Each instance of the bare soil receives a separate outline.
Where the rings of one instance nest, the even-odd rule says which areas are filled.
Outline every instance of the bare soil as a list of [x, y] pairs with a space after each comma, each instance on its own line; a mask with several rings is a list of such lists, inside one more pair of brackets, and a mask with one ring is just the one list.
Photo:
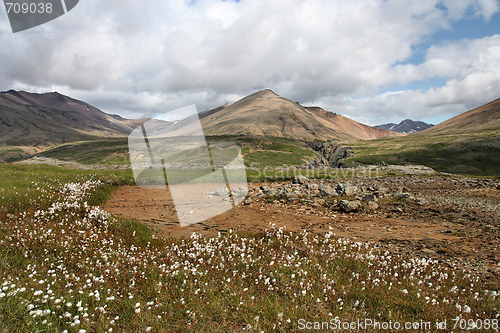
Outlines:
[[[460, 267], [478, 275], [485, 281], [498, 288], [500, 284], [500, 185], [494, 180], [448, 177], [424, 177], [410, 176], [368, 180], [368, 184], [382, 183], [392, 192], [378, 199], [379, 208], [351, 213], [340, 212], [336, 204], [341, 197], [327, 199], [321, 198], [302, 199], [297, 202], [268, 198], [257, 195], [262, 184], [250, 184], [250, 200], [222, 214], [189, 226], [181, 227], [178, 221], [172, 198], [166, 189], [145, 189], [135, 186], [122, 186], [114, 193], [104, 208], [112, 213], [141, 221], [167, 235], [175, 237], [188, 237], [194, 232], [206, 235], [226, 232], [230, 229], [241, 232], [258, 232], [270, 228], [271, 224], [294, 231], [306, 230], [320, 235], [328, 232], [357, 241], [373, 243], [394, 253], [403, 253], [433, 258], [450, 265]], [[395, 199], [393, 193], [400, 192], [402, 187], [422, 200]], [[269, 186], [280, 186], [276, 183]]]

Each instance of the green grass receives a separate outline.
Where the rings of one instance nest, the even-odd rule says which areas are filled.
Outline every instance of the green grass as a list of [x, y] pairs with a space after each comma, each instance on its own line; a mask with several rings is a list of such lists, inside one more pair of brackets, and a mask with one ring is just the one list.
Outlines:
[[[0, 164], [0, 211], [13, 212], [27, 209], [35, 207], [45, 208], [50, 204], [53, 199], [53, 189], [57, 188], [64, 183], [84, 181], [90, 179], [101, 179], [105, 185], [96, 193], [95, 204], [102, 203], [106, 196], [117, 186], [123, 184], [133, 184], [133, 179], [131, 170], [80, 170], [63, 168], [41, 164], [37, 165]], [[40, 194], [45, 192], [45, 196]]]
[[[8, 212], [0, 210], [0, 332], [60, 332], [66, 329], [72, 332], [104, 332], [112, 328], [114, 332], [142, 332], [149, 328], [154, 332], [240, 332], [281, 332], [300, 331], [299, 320], [323, 322], [338, 317], [343, 321], [353, 321], [371, 318], [380, 321], [434, 321], [459, 317], [466, 320], [496, 318], [500, 302], [474, 277], [437, 262], [379, 251], [367, 245], [337, 238], [331, 234], [317, 235], [304, 232], [291, 233], [281, 229], [255, 233], [230, 232], [209, 238], [174, 239], [158, 235], [155, 231], [136, 221], [109, 216], [89, 204], [103, 203], [111, 192], [112, 186], [130, 181], [130, 175], [103, 171], [98, 173], [43, 166], [1, 165], [1, 179], [12, 179], [8, 183], [2, 182], [0, 188], [17, 191], [18, 201], [9, 201]], [[66, 186], [67, 182], [77, 182], [83, 185]], [[25, 206], [28, 197], [32, 205]]]
[[109, 138], [104, 140], [97, 140], [85, 141], [63, 144], [52, 148], [39, 154], [39, 156], [48, 157], [66, 161], [75, 161], [84, 164], [102, 164], [117, 165], [130, 164], [128, 149], [128, 138]]
[[251, 166], [259, 168], [286, 166], [300, 166], [317, 154], [301, 142], [282, 138], [257, 138], [252, 141], [242, 141], [240, 142], [246, 154], [244, 158], [246, 166]]
[[25, 158], [30, 155], [28, 154], [30, 153], [34, 153], [34, 151], [33, 147], [28, 147], [8, 146], [0, 146], [0, 161], [6, 162], [10, 162], [18, 160]]
[[412, 135], [405, 137], [390, 138], [368, 141], [359, 141], [351, 144], [354, 150], [354, 156], [345, 160], [348, 165], [363, 164], [419, 164], [428, 166], [440, 172], [486, 176], [500, 176], [500, 135], [493, 133], [475, 133], [477, 134], [447, 135]]
[[[262, 168], [280, 166], [300, 165], [316, 154], [302, 142], [284, 138], [253, 138], [239, 137], [213, 136], [206, 138], [207, 142], [211, 143], [215, 145], [219, 142], [234, 142], [242, 148], [242, 153], [246, 154], [244, 158], [246, 165]], [[128, 143], [127, 138], [110, 138], [105, 140], [99, 140], [79, 142], [64, 144], [50, 149], [39, 154], [40, 156], [53, 158], [68, 161], [75, 161], [84, 164], [92, 164], [125, 165], [130, 163], [128, 149]], [[181, 156], [186, 163], [190, 161], [190, 155], [184, 152]]]

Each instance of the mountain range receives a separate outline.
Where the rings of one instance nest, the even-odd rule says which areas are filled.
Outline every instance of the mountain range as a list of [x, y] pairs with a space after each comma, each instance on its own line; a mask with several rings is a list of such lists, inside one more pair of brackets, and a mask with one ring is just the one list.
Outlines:
[[280, 137], [310, 141], [319, 140], [345, 140], [362, 139], [367, 140], [400, 135], [400, 134], [368, 126], [332, 112], [326, 111], [318, 107], [304, 107], [300, 104], [279, 96], [271, 90], [266, 89], [248, 96], [234, 103], [200, 113], [200, 118], [203, 129], [207, 135], [253, 136]]
[[416, 121], [409, 119], [405, 119], [398, 124], [390, 123], [374, 126], [376, 128], [387, 130], [404, 134], [408, 135], [417, 133], [427, 129], [435, 125], [432, 124], [428, 124], [424, 122], [420, 121]]
[[[198, 114], [206, 135], [281, 137], [307, 141], [322, 140], [374, 139], [400, 135], [396, 133], [368, 126], [332, 112], [329, 112], [317, 107], [306, 107], [279, 96], [270, 90], [262, 90], [231, 104], [227, 104]], [[125, 137], [136, 127], [148, 119], [126, 119], [116, 115], [108, 114], [89, 104], [55, 92], [41, 94], [11, 90], [0, 93], [0, 146], [30, 146], [47, 147], [57, 144], [102, 137]]]
[[146, 119], [131, 120], [123, 118], [117, 115], [110, 115], [84, 102], [60, 94], [56, 92], [40, 94], [10, 90], [0, 93], [0, 145], [31, 146], [49, 146], [61, 143], [89, 139], [96, 137], [108, 137], [125, 136]]
[[[398, 130], [408, 133], [422, 129], [426, 124], [406, 120], [399, 124], [390, 124], [388, 130], [365, 125], [341, 115], [312, 106], [308, 107], [279, 96], [270, 89], [259, 91], [231, 104], [227, 104], [198, 113], [206, 136], [232, 137], [239, 142], [254, 142], [245, 148], [246, 158], [250, 161], [266, 158], [274, 148], [296, 151], [307, 155], [305, 142], [320, 141], [330, 141], [329, 145], [337, 147], [349, 145], [355, 153], [345, 161], [359, 164], [390, 163], [400, 164], [411, 163], [428, 165], [440, 171], [475, 174], [496, 175], [500, 172], [498, 156], [500, 156], [500, 99], [459, 115], [439, 124], [409, 136], [393, 131]], [[108, 114], [89, 104], [55, 92], [40, 94], [10, 90], [0, 93], [0, 161], [13, 161], [25, 158], [37, 153], [47, 156], [71, 158], [78, 154], [84, 162], [119, 159], [125, 164], [128, 159], [127, 135], [135, 128], [149, 119], [126, 119], [116, 115]], [[282, 154], [270, 162], [275, 164], [283, 158]], [[294, 163], [301, 163], [302, 158], [298, 158]], [[295, 146], [290, 146], [291, 142], [296, 142]]]

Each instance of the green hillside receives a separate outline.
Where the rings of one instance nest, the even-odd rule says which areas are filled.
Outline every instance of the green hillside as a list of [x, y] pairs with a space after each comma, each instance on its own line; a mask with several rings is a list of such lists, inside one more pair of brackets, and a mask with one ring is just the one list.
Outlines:
[[354, 156], [347, 159], [346, 163], [350, 165], [363, 164], [419, 164], [431, 167], [437, 171], [441, 172], [487, 176], [500, 176], [500, 129], [483, 131], [452, 134], [418, 134], [405, 137], [390, 138], [368, 141], [359, 141], [352, 143]]

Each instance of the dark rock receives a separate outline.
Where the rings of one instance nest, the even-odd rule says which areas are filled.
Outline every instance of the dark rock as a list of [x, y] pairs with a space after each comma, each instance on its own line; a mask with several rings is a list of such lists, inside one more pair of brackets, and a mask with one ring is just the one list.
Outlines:
[[333, 144], [329, 143], [309, 142], [308, 144], [314, 151], [318, 152], [318, 156], [315, 159], [308, 162], [308, 167], [321, 166], [326, 166], [330, 167], [335, 168], [343, 167], [345, 165], [341, 161], [351, 155], [351, 148]]
[[376, 195], [372, 194], [369, 194], [365, 195], [362, 199], [363, 201], [368, 202], [376, 202], [377, 200], [377, 199]]
[[345, 195], [345, 187], [342, 183], [338, 183], [335, 189], [337, 193], [337, 195], [341, 196], [344, 195]]
[[354, 212], [358, 210], [361, 206], [361, 202], [356, 200], [352, 201], [348, 200], [341, 200], [338, 205], [339, 205], [339, 209], [344, 212]]

